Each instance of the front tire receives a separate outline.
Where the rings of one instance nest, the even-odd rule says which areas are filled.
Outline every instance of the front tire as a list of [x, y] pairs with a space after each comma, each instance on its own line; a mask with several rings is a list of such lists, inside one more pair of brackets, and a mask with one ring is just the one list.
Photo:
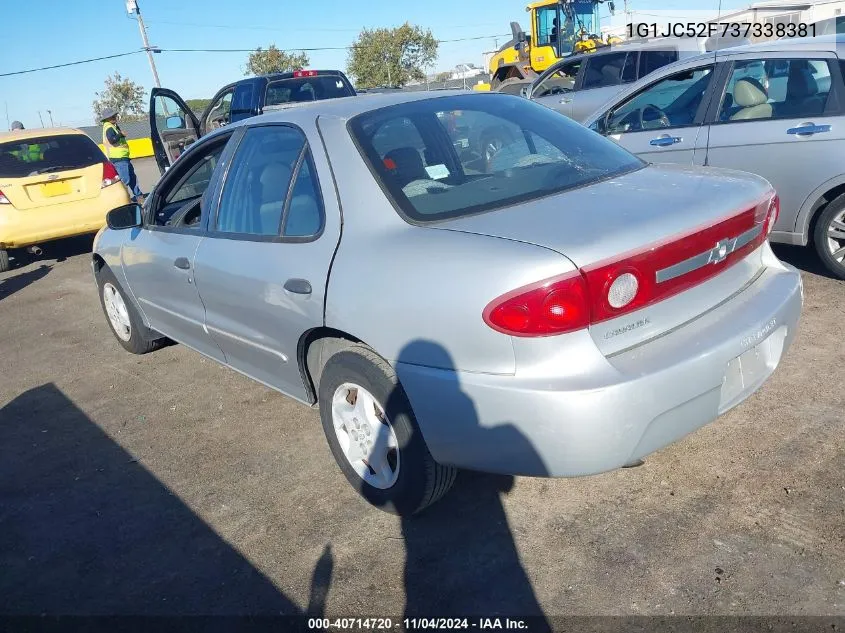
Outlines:
[[845, 279], [845, 193], [830, 202], [821, 214], [815, 226], [814, 237], [815, 248], [823, 264], [833, 275], [840, 279]]
[[319, 403], [322, 426], [334, 458], [349, 482], [369, 503], [393, 514], [410, 515], [419, 512], [445, 495], [455, 481], [456, 468], [439, 464], [430, 455], [407, 397], [390, 365], [366, 346], [354, 345], [331, 356], [324, 368], [319, 383]]
[[146, 329], [132, 302], [128, 299], [112, 271], [105, 264], [96, 275], [101, 306], [110, 328], [115, 337], [123, 348], [134, 354], [144, 354], [157, 349], [160, 345], [160, 340], [149, 340], [143, 336]]

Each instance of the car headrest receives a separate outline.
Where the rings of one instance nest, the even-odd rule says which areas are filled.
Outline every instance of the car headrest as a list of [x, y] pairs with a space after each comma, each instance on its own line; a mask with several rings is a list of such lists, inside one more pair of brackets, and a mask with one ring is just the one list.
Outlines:
[[818, 94], [819, 90], [817, 81], [808, 68], [793, 65], [790, 69], [787, 85], [787, 95], [791, 98], [804, 98], [813, 96]]
[[261, 201], [263, 203], [284, 200], [292, 173], [290, 167], [281, 162], [274, 162], [266, 165], [262, 170], [259, 177], [262, 192]]
[[764, 87], [758, 80], [751, 78], [744, 78], [737, 81], [734, 87], [733, 94], [734, 104], [744, 108], [752, 107], [764, 104], [768, 102], [768, 96]]
[[424, 179], [428, 177], [422, 158], [418, 150], [411, 147], [400, 147], [390, 151], [384, 156], [384, 165], [401, 180], [405, 183], [418, 179]]

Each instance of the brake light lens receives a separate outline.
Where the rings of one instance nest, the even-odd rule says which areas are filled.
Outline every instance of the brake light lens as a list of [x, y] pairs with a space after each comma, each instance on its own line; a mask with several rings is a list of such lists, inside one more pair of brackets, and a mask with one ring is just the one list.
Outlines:
[[103, 171], [101, 189], [120, 182], [120, 179], [117, 170], [111, 162], [107, 161], [103, 163]]
[[542, 281], [516, 290], [502, 296], [488, 304], [483, 313], [484, 321], [492, 328], [500, 332], [516, 336], [545, 336], [564, 333], [584, 328], [589, 324], [589, 309], [586, 282], [580, 271]]
[[0, 193], [0, 204], [11, 204], [9, 200], [1, 190]]
[[293, 73], [294, 78], [309, 77], [313, 77], [318, 75], [318, 72], [314, 70], [298, 70]]
[[779, 212], [779, 198], [772, 193], [753, 207], [716, 223], [598, 264], [514, 290], [490, 302], [483, 312], [483, 320], [493, 329], [513, 336], [530, 337], [555, 335], [582, 329], [665, 300], [715, 276], [742, 259], [766, 241]]

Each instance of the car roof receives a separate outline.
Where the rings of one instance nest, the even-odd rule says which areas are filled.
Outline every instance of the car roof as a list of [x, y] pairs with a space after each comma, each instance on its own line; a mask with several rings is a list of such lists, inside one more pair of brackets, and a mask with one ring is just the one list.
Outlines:
[[346, 120], [363, 113], [399, 104], [461, 95], [473, 98], [488, 98], [497, 93], [492, 93], [461, 90], [444, 90], [440, 91], [421, 91], [365, 93], [361, 95], [274, 106], [271, 112], [244, 120], [243, 124], [250, 125], [271, 122], [293, 122], [298, 119], [312, 119], [316, 116], [330, 116]]
[[[837, 52], [840, 46], [845, 45], [845, 34], [837, 34], [814, 37], [774, 40], [760, 43], [726, 48], [715, 52], [718, 58], [722, 58], [735, 55], [749, 53], [786, 52], [794, 51], [807, 52]], [[688, 58], [683, 62], [695, 61], [713, 57], [714, 51], [692, 58]]]
[[70, 135], [73, 134], [87, 135], [75, 128], [56, 127], [54, 128], [36, 128], [0, 133], [0, 142], [8, 142], [18, 140], [25, 140], [38, 137]]

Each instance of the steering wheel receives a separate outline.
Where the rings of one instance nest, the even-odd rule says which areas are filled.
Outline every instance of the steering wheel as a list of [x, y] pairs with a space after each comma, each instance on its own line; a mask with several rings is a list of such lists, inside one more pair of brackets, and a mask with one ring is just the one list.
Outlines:
[[[653, 104], [648, 104], [639, 110], [639, 122], [640, 130], [645, 130], [671, 127], [671, 123], [665, 112]], [[650, 113], [652, 116], [646, 116], [646, 113]]]

